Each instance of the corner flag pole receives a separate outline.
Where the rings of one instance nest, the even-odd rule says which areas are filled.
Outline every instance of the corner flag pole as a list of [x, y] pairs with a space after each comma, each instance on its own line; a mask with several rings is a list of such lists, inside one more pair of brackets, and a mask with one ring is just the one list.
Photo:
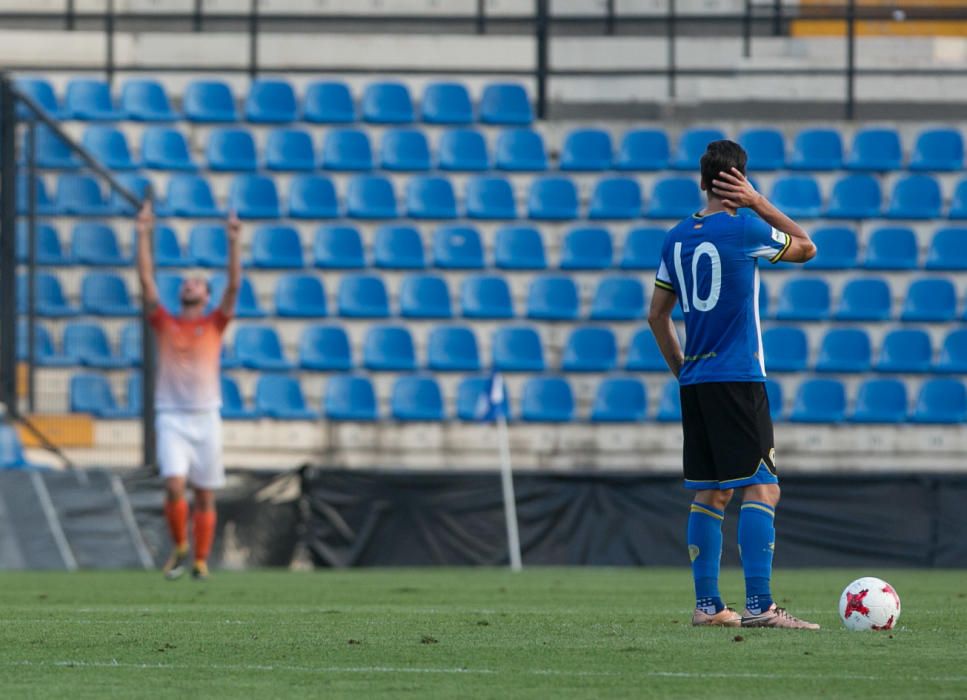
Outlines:
[[509, 434], [506, 415], [502, 412], [497, 415], [497, 428], [501, 467], [501, 478], [510, 562], [511, 570], [517, 572], [522, 571], [522, 561], [518, 527], [518, 522], [509, 444]]

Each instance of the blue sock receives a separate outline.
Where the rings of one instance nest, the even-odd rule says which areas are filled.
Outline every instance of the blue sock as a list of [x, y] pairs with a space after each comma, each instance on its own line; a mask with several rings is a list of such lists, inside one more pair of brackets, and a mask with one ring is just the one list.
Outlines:
[[755, 501], [745, 501], [741, 508], [738, 531], [738, 538], [746, 585], [746, 606], [750, 613], [759, 614], [768, 609], [773, 603], [770, 584], [775, 538], [774, 517], [775, 509], [766, 503]]
[[695, 587], [696, 607], [709, 614], [713, 614], [725, 608], [720, 596], [718, 584], [722, 546], [721, 527], [725, 512], [704, 504], [692, 503], [690, 511], [687, 532], [687, 540]]

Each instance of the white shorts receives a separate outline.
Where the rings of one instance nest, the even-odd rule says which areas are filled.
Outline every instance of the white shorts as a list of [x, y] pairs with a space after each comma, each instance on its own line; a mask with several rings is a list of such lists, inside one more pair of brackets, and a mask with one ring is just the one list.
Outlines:
[[187, 412], [159, 411], [156, 418], [157, 458], [162, 478], [186, 477], [190, 486], [206, 489], [217, 489], [225, 484], [224, 468], [222, 461], [222, 423], [218, 409], [210, 411]]

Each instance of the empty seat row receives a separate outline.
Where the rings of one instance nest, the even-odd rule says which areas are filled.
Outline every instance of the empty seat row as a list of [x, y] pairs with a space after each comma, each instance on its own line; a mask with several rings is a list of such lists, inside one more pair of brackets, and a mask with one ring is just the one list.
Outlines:
[[[215, 80], [194, 80], [187, 85], [182, 100], [182, 112], [175, 110], [163, 85], [152, 79], [128, 79], [123, 83], [116, 104], [109, 83], [97, 79], [76, 78], [69, 80], [61, 104], [50, 83], [42, 78], [20, 78], [17, 85], [50, 114], [58, 118], [88, 121], [117, 121], [170, 122], [182, 119], [198, 123], [231, 123], [239, 120], [235, 97], [228, 83]], [[359, 118], [374, 124], [409, 124], [416, 120], [417, 112], [409, 88], [403, 83], [387, 81], [369, 83], [365, 88], [358, 108], [347, 85], [340, 81], [315, 81], [308, 85], [300, 102], [289, 81], [278, 79], [257, 79], [252, 81], [243, 108], [244, 118], [251, 123], [282, 124], [302, 120], [315, 123], [353, 123]], [[422, 95], [420, 115], [424, 123], [464, 125], [478, 120], [483, 124], [526, 125], [533, 121], [533, 112], [526, 90], [521, 85], [500, 83], [485, 85], [476, 111], [465, 85], [435, 82], [427, 85]]]
[[[805, 269], [826, 270], [850, 270], [860, 267], [871, 270], [913, 270], [921, 267], [918, 240], [914, 231], [910, 227], [892, 226], [875, 228], [869, 234], [862, 257], [856, 232], [848, 227], [832, 226], [814, 229], [810, 231], [817, 248], [817, 257], [805, 264]], [[936, 229], [930, 240], [926, 256], [922, 264], [922, 269], [942, 271], [958, 271], [967, 270], [967, 228], [953, 227], [943, 227]], [[780, 262], [775, 265], [776, 269], [791, 268], [793, 264]]]

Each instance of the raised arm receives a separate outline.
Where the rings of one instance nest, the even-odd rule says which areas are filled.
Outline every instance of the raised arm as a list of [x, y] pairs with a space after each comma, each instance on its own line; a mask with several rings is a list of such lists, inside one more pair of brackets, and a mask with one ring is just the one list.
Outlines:
[[234, 316], [235, 309], [241, 282], [240, 236], [241, 230], [241, 223], [236, 214], [232, 211], [226, 224], [229, 248], [228, 252], [227, 285], [219, 307], [222, 314], [229, 318]]
[[648, 316], [648, 321], [659, 348], [669, 368], [676, 378], [678, 377], [684, 360], [683, 353], [671, 315], [677, 301], [676, 293], [656, 285], [652, 298]]
[[755, 190], [742, 173], [733, 167], [731, 172], [720, 172], [718, 179], [713, 181], [713, 193], [722, 199], [723, 205], [733, 210], [743, 207], [750, 208], [775, 229], [787, 234], [791, 239], [788, 248], [776, 258], [788, 262], [803, 263], [812, 259], [816, 253], [816, 247], [805, 230], [798, 224], [778, 209], [763, 195]]
[[154, 275], [153, 246], [153, 234], [155, 218], [151, 201], [147, 199], [143, 203], [136, 220], [137, 244], [137, 265], [142, 294], [142, 298], [145, 309], [149, 314], [155, 310], [159, 304], [159, 297]]

